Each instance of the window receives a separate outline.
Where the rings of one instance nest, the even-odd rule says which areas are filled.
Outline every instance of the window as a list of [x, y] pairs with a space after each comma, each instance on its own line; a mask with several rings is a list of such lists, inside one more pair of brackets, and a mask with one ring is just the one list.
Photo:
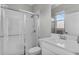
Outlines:
[[57, 25], [56, 28], [64, 28], [64, 11], [60, 11], [62, 12], [59, 12], [56, 16]]
[[56, 20], [59, 21], [64, 21], [64, 11], [59, 12], [56, 16]]
[[60, 11], [62, 12], [57, 13], [55, 17], [56, 21], [56, 33], [62, 34], [63, 32], [64, 34], [64, 11]]

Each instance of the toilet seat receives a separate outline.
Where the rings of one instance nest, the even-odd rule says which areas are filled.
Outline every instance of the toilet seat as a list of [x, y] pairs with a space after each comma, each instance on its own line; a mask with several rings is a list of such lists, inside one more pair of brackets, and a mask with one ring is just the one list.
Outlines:
[[29, 51], [29, 54], [32, 55], [39, 55], [41, 52], [41, 48], [39, 47], [33, 47], [35, 48], [31, 48]]

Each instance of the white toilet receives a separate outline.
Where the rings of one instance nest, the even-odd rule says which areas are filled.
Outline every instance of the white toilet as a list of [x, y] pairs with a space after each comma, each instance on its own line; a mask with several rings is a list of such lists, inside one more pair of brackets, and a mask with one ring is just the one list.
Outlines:
[[39, 47], [33, 47], [35, 48], [31, 48], [29, 51], [29, 55], [40, 55], [41, 53], [41, 48]]

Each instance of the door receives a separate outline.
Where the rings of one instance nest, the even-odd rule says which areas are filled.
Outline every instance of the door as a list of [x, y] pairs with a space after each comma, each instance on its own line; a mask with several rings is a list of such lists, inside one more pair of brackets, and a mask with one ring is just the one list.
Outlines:
[[24, 29], [25, 27], [24, 32], [25, 44], [26, 51], [25, 49], [26, 53], [27, 54], [28, 54], [28, 50], [31, 48], [36, 46], [36, 37], [35, 39], [36, 35], [35, 24], [35, 20], [33, 19], [33, 15], [29, 14], [25, 14], [24, 17]]
[[4, 48], [3, 54], [6, 55], [17, 55], [24, 54], [24, 43], [23, 32], [24, 18], [24, 14], [19, 12], [14, 11], [12, 10], [4, 9], [3, 12], [3, 17], [4, 15], [3, 20], [3, 22], [4, 26], [3, 24], [4, 34], [4, 45], [3, 50]]

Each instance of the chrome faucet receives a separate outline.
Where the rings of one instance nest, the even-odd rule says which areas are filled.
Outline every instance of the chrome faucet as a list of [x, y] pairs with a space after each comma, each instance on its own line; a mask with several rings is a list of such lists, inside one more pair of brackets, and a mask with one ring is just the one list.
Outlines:
[[66, 40], [66, 36], [61, 34], [60, 35], [60, 39]]

